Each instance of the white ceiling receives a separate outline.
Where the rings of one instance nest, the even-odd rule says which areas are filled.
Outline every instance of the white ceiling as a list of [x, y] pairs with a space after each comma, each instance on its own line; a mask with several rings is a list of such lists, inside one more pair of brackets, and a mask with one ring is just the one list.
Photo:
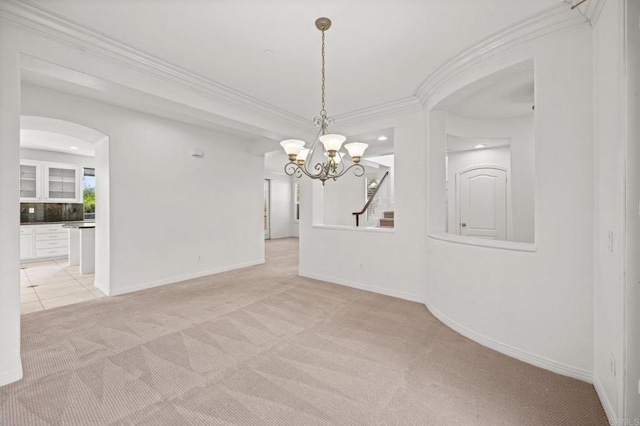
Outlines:
[[[42, 117], [21, 116], [20, 147], [24, 148], [60, 152], [74, 155], [91, 156], [95, 156], [95, 145], [105, 139], [107, 135], [95, 130], [82, 125], [61, 120]], [[71, 146], [77, 148], [72, 150]]]
[[[510, 146], [511, 142], [510, 138], [466, 138], [448, 134], [446, 136], [446, 142], [447, 152], [456, 151], [465, 151], [477, 149], [494, 148], [504, 146]], [[486, 145], [482, 148], [475, 148], [479, 145]]]
[[480, 79], [452, 94], [438, 104], [437, 109], [446, 110], [458, 115], [471, 118], [513, 118], [533, 115], [534, 95], [534, 60], [529, 60], [492, 74]]
[[[20, 130], [20, 144], [21, 148], [35, 149], [40, 150], [60, 152], [73, 155], [91, 156], [95, 156], [95, 149], [93, 145], [82, 140], [67, 135], [45, 131], [31, 130]], [[72, 150], [71, 146], [77, 148]]]
[[[327, 109], [330, 115], [345, 113], [411, 96], [428, 75], [458, 52], [490, 33], [560, 2], [561, 0], [323, 0], [242, 0], [159, 0], [112, 1], [96, 0], [33, 0], [37, 4], [142, 51], [197, 73], [224, 85], [310, 120], [320, 110], [320, 33], [313, 25], [318, 16], [329, 16], [334, 25], [327, 33]], [[266, 49], [273, 51], [272, 55], [263, 54]]]

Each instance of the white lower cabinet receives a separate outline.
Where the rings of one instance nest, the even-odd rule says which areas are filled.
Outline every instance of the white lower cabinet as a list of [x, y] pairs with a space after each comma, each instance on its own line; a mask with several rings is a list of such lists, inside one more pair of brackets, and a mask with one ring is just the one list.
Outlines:
[[28, 259], [32, 259], [35, 255], [33, 240], [32, 229], [29, 229], [29, 234], [23, 233], [23, 227], [21, 227], [20, 242], [20, 260]]
[[62, 224], [48, 224], [44, 225], [21, 225], [21, 231], [20, 248], [21, 260], [61, 257], [68, 256], [69, 252], [68, 241], [68, 230], [62, 227]]

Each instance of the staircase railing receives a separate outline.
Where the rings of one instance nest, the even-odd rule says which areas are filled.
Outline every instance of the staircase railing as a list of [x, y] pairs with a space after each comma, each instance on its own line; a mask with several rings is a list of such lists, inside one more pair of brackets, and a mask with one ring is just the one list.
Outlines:
[[374, 191], [366, 202], [363, 208], [359, 212], [355, 212], [351, 213], [355, 216], [356, 221], [356, 225], [358, 228], [360, 221], [360, 215], [364, 214], [365, 213], [376, 196], [382, 184], [389, 174], [388, 170], [382, 178], [376, 187]]

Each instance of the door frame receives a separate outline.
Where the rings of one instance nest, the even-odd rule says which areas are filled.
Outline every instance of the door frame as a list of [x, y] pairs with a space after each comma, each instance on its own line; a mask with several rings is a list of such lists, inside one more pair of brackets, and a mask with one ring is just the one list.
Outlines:
[[264, 240], [271, 240], [271, 179], [264, 179], [264, 185], [263, 189], [264, 197], [264, 206], [265, 212], [264, 225], [267, 227], [264, 231]]
[[460, 209], [461, 205], [461, 182], [460, 178], [462, 174], [479, 169], [494, 169], [504, 171], [506, 176], [506, 192], [505, 196], [506, 202], [506, 241], [512, 241], [512, 213], [511, 190], [511, 183], [510, 168], [498, 165], [475, 165], [461, 170], [455, 173], [455, 202], [456, 204], [455, 209], [456, 227], [455, 225], [456, 234], [462, 236], [460, 227], [461, 219]]

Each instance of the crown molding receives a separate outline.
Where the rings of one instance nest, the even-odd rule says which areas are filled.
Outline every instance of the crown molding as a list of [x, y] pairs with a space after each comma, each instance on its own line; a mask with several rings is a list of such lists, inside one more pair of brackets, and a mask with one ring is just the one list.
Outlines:
[[589, 22], [592, 27], [594, 27], [607, 0], [590, 0], [578, 7], [578, 8], [585, 17]]
[[[201, 75], [143, 52], [123, 42], [89, 28], [26, 0], [5, 0], [0, 3], [0, 20], [37, 35], [43, 35], [91, 54], [125, 66], [135, 71], [141, 72], [174, 85], [192, 90], [207, 98], [245, 108], [263, 115], [279, 119], [299, 127], [307, 129], [311, 127], [309, 120], [221, 84]], [[570, 9], [570, 0], [565, 1], [546, 9], [533, 16], [506, 27], [469, 46], [430, 74], [411, 96], [335, 116], [336, 122], [343, 124], [353, 124], [422, 110], [436, 90], [464, 70], [489, 58], [543, 36], [567, 30], [585, 23], [594, 24], [606, 0], [590, 0], [575, 11]]]
[[350, 112], [337, 115], [334, 117], [336, 122], [340, 124], [351, 124], [357, 122], [362, 122], [391, 117], [410, 112], [417, 112], [422, 110], [423, 106], [416, 96], [413, 95], [405, 98], [365, 108]]
[[469, 46], [437, 69], [416, 89], [415, 96], [423, 105], [427, 105], [429, 100], [438, 88], [467, 69], [487, 60], [487, 59], [523, 45], [535, 39], [552, 34], [562, 32], [586, 24], [588, 20], [581, 13], [571, 10], [567, 3], [563, 2], [548, 8], [537, 14], [508, 26], [488, 36]]
[[143, 52], [123, 42], [96, 31], [26, 0], [5, 0], [0, 3], [0, 20], [37, 35], [43, 35], [91, 54], [125, 66], [136, 71], [141, 72], [175, 85], [187, 88], [217, 101], [223, 100], [236, 106], [240, 106], [265, 115], [305, 128], [311, 127], [311, 121], [231, 88], [184, 68]]

